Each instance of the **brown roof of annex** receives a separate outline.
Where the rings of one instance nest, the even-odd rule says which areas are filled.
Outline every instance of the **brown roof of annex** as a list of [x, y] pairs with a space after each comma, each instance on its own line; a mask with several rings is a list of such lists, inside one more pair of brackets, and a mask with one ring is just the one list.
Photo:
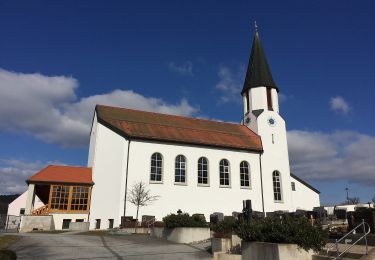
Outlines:
[[112, 130], [128, 139], [148, 140], [205, 146], [262, 152], [263, 151], [260, 137], [244, 125], [201, 119], [157, 113], [101, 105], [97, 105], [95, 109], [99, 123], [103, 124]]
[[93, 185], [92, 176], [92, 168], [83, 167], [67, 166], [49, 165], [30, 177], [25, 181], [28, 183], [38, 183], [42, 182], [49, 183], [61, 183], [82, 184], [88, 184]]

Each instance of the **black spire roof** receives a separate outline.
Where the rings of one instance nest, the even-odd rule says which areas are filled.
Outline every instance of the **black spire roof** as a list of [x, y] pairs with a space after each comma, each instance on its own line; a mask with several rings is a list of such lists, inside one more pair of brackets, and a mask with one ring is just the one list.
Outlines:
[[256, 31], [254, 36], [251, 53], [248, 65], [246, 76], [241, 94], [248, 90], [252, 88], [263, 86], [274, 88], [279, 91], [274, 81], [263, 50], [260, 40], [258, 31]]

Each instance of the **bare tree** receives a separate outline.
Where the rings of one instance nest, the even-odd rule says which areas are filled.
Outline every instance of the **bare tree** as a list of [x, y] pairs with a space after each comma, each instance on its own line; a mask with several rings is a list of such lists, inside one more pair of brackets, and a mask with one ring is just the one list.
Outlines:
[[353, 205], [356, 204], [360, 203], [360, 198], [358, 197], [348, 197], [346, 203], [347, 204]]
[[372, 201], [375, 205], [375, 195], [372, 199]]
[[147, 187], [146, 183], [145, 183], [141, 181], [133, 184], [133, 185], [129, 192], [127, 200], [131, 203], [137, 207], [136, 217], [136, 221], [138, 222], [138, 218], [139, 208], [142, 207], [146, 206], [151, 204], [159, 198], [160, 196], [156, 195], [154, 196], [150, 194], [150, 190]]

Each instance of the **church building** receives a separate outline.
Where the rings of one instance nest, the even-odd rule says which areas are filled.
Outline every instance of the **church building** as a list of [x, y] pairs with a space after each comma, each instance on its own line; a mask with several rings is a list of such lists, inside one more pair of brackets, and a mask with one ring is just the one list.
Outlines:
[[[148, 206], [140, 208], [140, 215], [150, 215], [161, 221], [164, 216], [178, 211], [204, 214], [207, 220], [213, 212], [221, 212], [227, 215], [242, 211], [242, 200], [251, 200], [253, 210], [261, 212], [310, 210], [319, 205], [319, 191], [291, 173], [290, 169], [285, 121], [279, 113], [279, 89], [273, 78], [260, 41], [259, 33], [255, 32], [250, 57], [241, 95], [243, 102], [243, 120], [237, 124], [179, 116], [101, 105], [95, 107], [91, 131], [87, 168], [49, 166], [49, 176], [38, 173], [28, 179], [29, 189], [25, 214], [33, 213], [33, 197], [38, 196], [45, 204], [43, 214], [53, 215], [53, 202], [59, 214], [54, 224], [56, 229], [60, 229], [65, 218], [73, 222], [78, 219], [90, 222], [90, 229], [104, 229], [120, 226], [122, 216], [136, 216], [136, 207], [128, 201], [129, 191], [135, 183], [144, 182], [151, 195], [157, 195], [158, 199]], [[53, 167], [59, 172], [57, 177], [53, 172]], [[48, 186], [44, 189], [37, 187], [41, 185]]]

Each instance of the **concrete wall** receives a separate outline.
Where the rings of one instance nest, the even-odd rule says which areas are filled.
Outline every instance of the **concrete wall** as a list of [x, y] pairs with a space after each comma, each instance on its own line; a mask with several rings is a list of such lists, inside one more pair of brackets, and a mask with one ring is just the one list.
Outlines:
[[84, 222], [88, 222], [88, 214], [72, 213], [69, 214], [65, 213], [54, 213], [50, 215], [54, 216], [53, 217], [53, 219], [55, 230], [62, 230], [63, 220], [66, 219], [71, 219], [72, 222], [76, 222], [77, 219], [83, 219]]
[[[25, 209], [26, 207], [26, 203], [28, 191], [26, 191], [8, 205], [8, 213], [6, 214], [10, 215], [19, 216], [21, 208]], [[34, 205], [34, 209], [38, 208], [44, 205], [44, 203], [35, 195]]]
[[166, 240], [171, 241], [177, 243], [189, 243], [196, 242], [208, 239], [210, 238], [210, 229], [208, 228], [203, 228], [193, 227], [195, 228], [187, 227], [182, 227], [170, 229], [168, 228], [158, 228], [155, 227], [151, 228], [151, 236], [159, 238], [168, 239]]
[[274, 243], [254, 242], [248, 242], [242, 241], [242, 259], [270, 260], [312, 260], [313, 250], [308, 251], [302, 250], [304, 249], [299, 249], [297, 245], [293, 244], [278, 244]]
[[53, 216], [27, 216], [25, 215], [21, 217], [20, 232], [28, 232], [34, 230], [32, 229], [45, 230], [54, 230], [54, 227]]
[[307, 210], [312, 210], [314, 206], [315, 207], [321, 206], [320, 205], [320, 198], [319, 194], [309, 188], [302, 183], [292, 177], [291, 176], [291, 181], [295, 183], [296, 190], [295, 191], [291, 191], [292, 209], [294, 211], [298, 209]]
[[87, 222], [71, 222], [69, 226], [69, 230], [74, 231], [88, 231], [89, 229], [89, 224], [91, 223]]

